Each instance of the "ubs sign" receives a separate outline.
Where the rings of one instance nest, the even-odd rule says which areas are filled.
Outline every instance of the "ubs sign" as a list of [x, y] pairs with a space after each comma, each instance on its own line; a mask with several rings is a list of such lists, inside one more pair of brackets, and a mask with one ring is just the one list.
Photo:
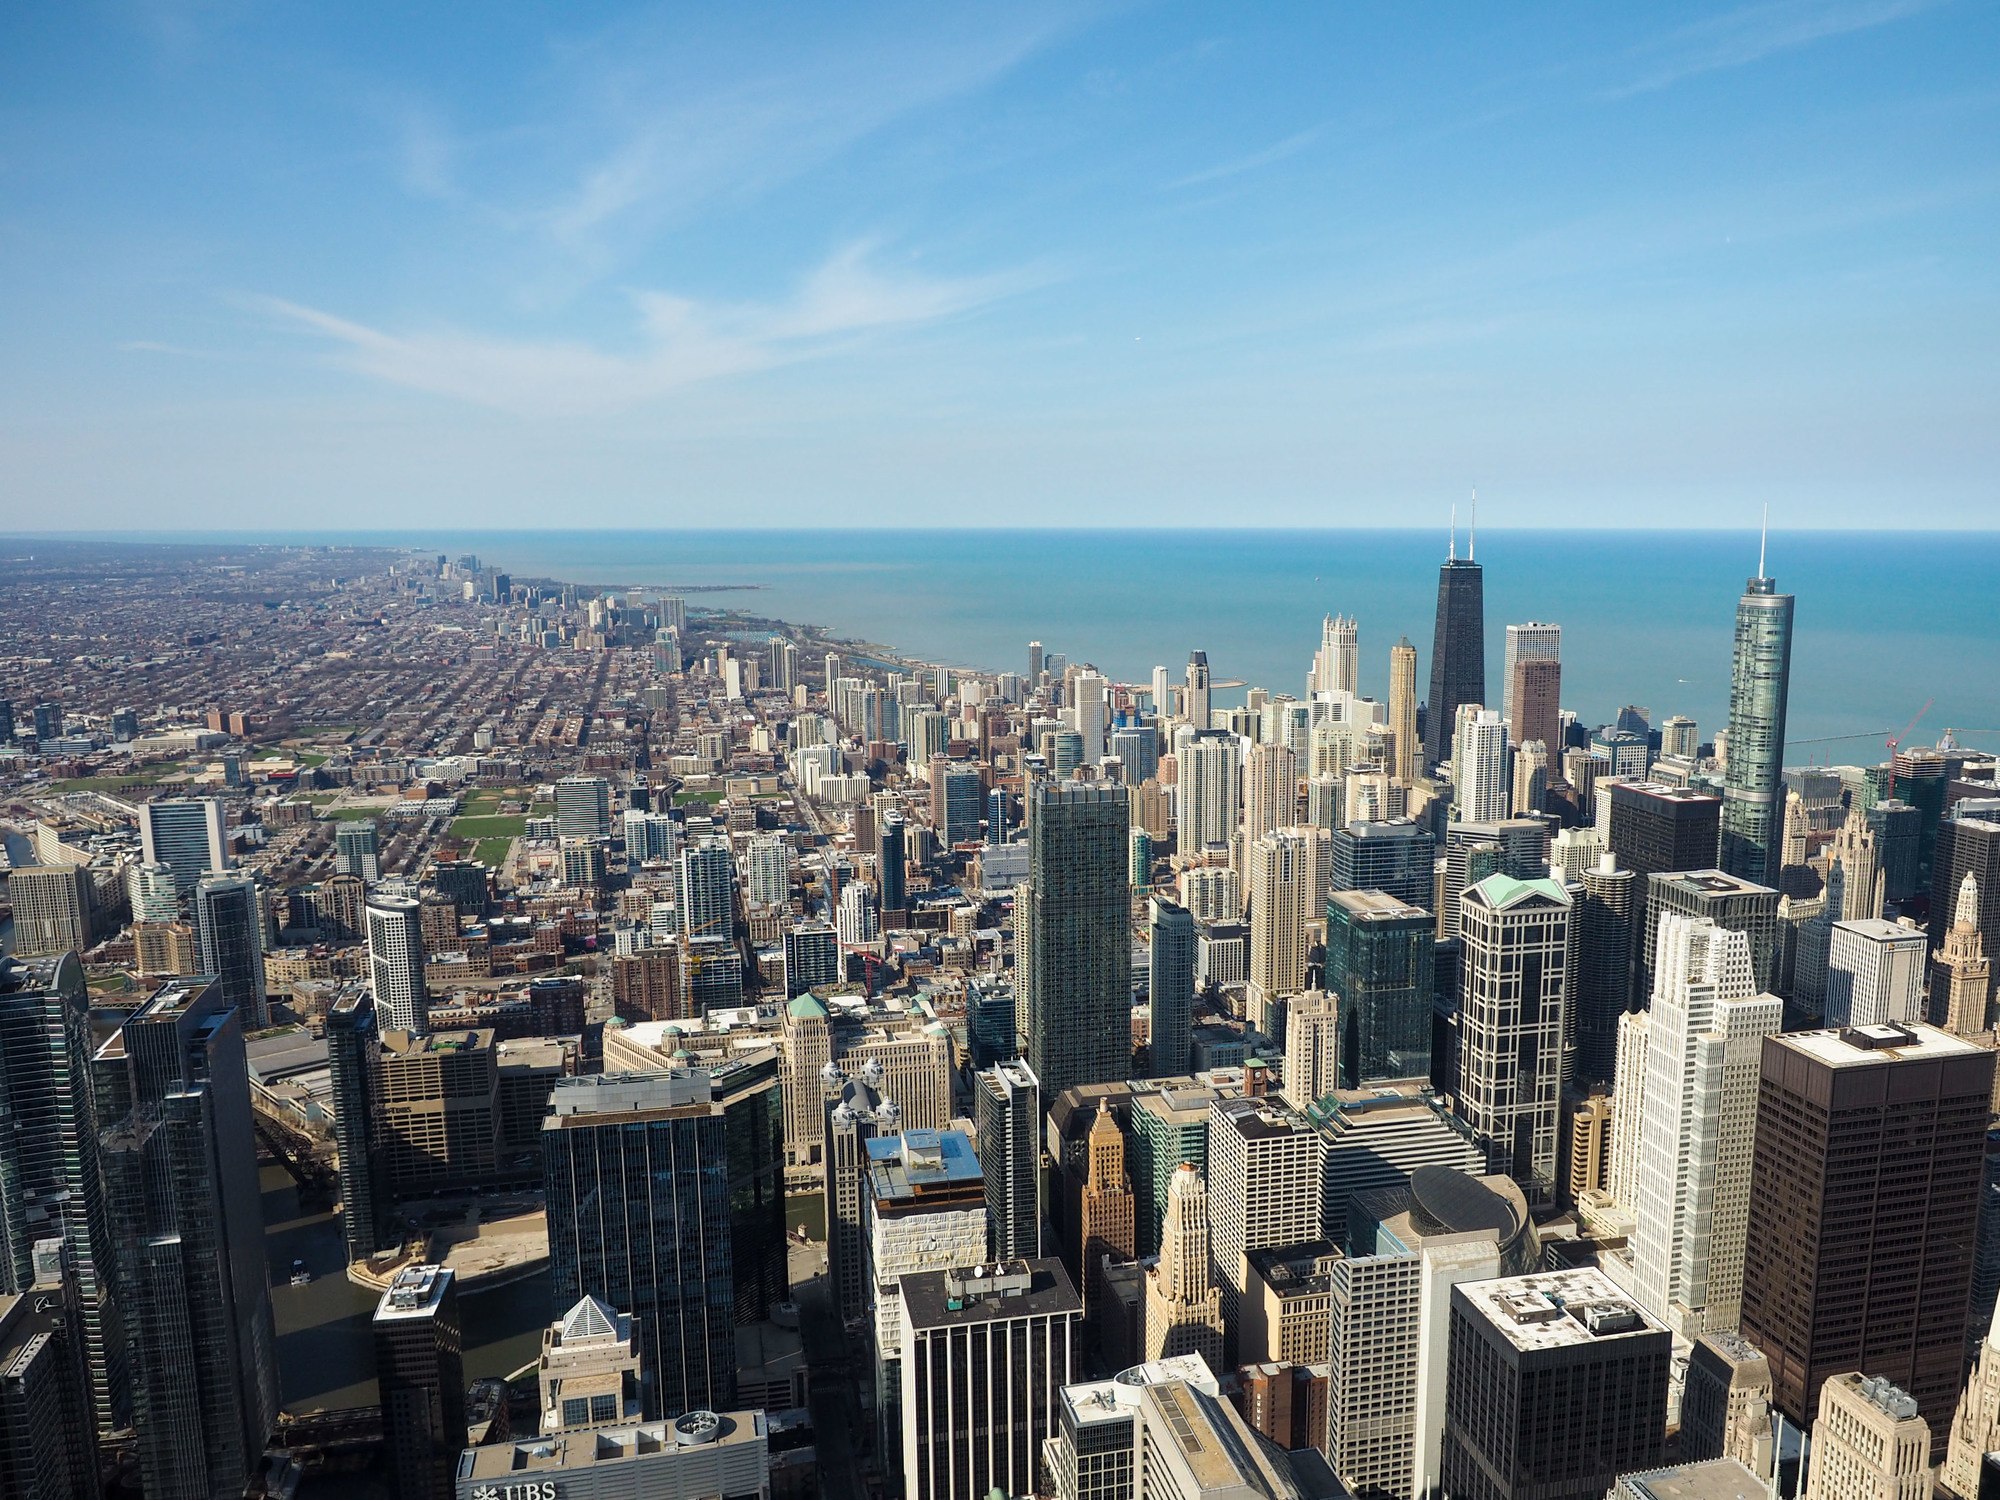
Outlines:
[[558, 1482], [551, 1480], [518, 1482], [503, 1485], [483, 1484], [473, 1489], [472, 1500], [560, 1500], [561, 1490]]

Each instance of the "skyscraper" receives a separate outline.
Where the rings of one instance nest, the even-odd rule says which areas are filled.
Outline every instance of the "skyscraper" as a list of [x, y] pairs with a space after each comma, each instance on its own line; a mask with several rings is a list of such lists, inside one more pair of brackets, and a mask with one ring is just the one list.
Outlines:
[[170, 798], [144, 803], [139, 818], [143, 859], [146, 863], [161, 863], [172, 867], [177, 887], [184, 892], [192, 889], [207, 872], [228, 869], [230, 861], [220, 800], [209, 798]]
[[1835, 922], [1830, 928], [1824, 1016], [1828, 1027], [1924, 1020], [1926, 1012], [1926, 939], [1921, 928], [1875, 919]]
[[370, 1257], [386, 1247], [386, 1219], [390, 1208], [387, 1173], [382, 1160], [379, 1040], [375, 999], [365, 986], [354, 985], [339, 996], [328, 1009], [325, 1030], [335, 1113], [334, 1130], [338, 1153], [342, 1224], [349, 1262]]
[[1189, 1065], [1193, 1008], [1196, 937], [1193, 917], [1187, 909], [1165, 897], [1149, 897], [1149, 1057], [1153, 1077], [1179, 1076]]
[[1131, 1179], [1127, 1170], [1124, 1133], [1110, 1109], [1098, 1109], [1088, 1134], [1086, 1144], [1086, 1174], [1080, 1200], [1078, 1235], [1082, 1251], [1082, 1275], [1079, 1282], [1087, 1319], [1093, 1315], [1103, 1295], [1102, 1267], [1107, 1258], [1114, 1263], [1131, 1262], [1136, 1252], [1136, 1203]]
[[0, 1135], [0, 1237], [0, 1293], [27, 1294], [34, 1284], [33, 1250], [37, 1236], [61, 1234], [75, 1281], [79, 1329], [77, 1344], [87, 1367], [93, 1431], [108, 1432], [128, 1420], [127, 1350], [114, 1289], [115, 1265], [99, 1159], [90, 1074], [92, 1047], [88, 992], [79, 960], [74, 954], [32, 963], [0, 960]]
[[1506, 819], [1511, 811], [1511, 785], [1508, 774], [1508, 745], [1506, 725], [1498, 714], [1484, 708], [1464, 717], [1453, 744], [1452, 765], [1456, 821], [1464, 822], [1488, 822]]
[[1688, 1338], [1735, 1328], [1740, 1307], [1745, 1235], [1750, 1209], [1751, 1135], [1755, 1123], [1762, 1038], [1781, 1029], [1783, 1006], [1776, 996], [1757, 994], [1748, 937], [1697, 919], [1670, 915], [1660, 926], [1658, 968], [1648, 1028], [1644, 1079], [1620, 1083], [1644, 1089], [1632, 1242], [1636, 1293], [1650, 1313]]
[[1358, 625], [1354, 619], [1330, 615], [1323, 618], [1321, 643], [1315, 655], [1310, 680], [1310, 689], [1313, 694], [1358, 693]]
[[907, 854], [905, 821], [901, 813], [893, 810], [882, 818], [877, 832], [876, 864], [877, 880], [882, 910], [890, 912], [908, 910], [906, 867]]
[[193, 897], [201, 968], [217, 980], [225, 1005], [239, 1010], [244, 1030], [256, 1030], [269, 1023], [264, 961], [266, 917], [261, 889], [254, 877], [216, 875], [200, 880]]
[[1992, 967], [1978, 928], [1979, 890], [1976, 878], [1969, 871], [1960, 882], [1952, 923], [1931, 965], [1931, 1012], [1945, 1029], [1966, 1038], [1991, 1030]]
[[1415, 780], [1423, 763], [1423, 751], [1417, 735], [1417, 652], [1405, 635], [1391, 648], [1388, 704], [1392, 749], [1391, 769], [1395, 778], [1407, 785]]
[[1578, 878], [1583, 892], [1573, 909], [1572, 920], [1577, 924], [1575, 992], [1572, 998], [1576, 1077], [1610, 1083], [1616, 1075], [1618, 1021], [1632, 1005], [1635, 945], [1643, 925], [1640, 919], [1641, 877], [1633, 870], [1621, 868], [1617, 855], [1607, 852]]
[[1822, 1386], [1811, 1434], [1810, 1458], [1804, 1500], [1928, 1500], [1932, 1490], [1929, 1468], [1936, 1443], [1915, 1399], [1887, 1379], [1851, 1371], [1833, 1376]]
[[1483, 616], [1483, 571], [1474, 560], [1471, 542], [1466, 560], [1456, 558], [1454, 529], [1451, 554], [1440, 570], [1429, 694], [1426, 709], [1426, 763], [1432, 767], [1451, 760], [1451, 742], [1461, 704], [1486, 702]]
[[984, 1500], [991, 1492], [1020, 1496], [1034, 1491], [1045, 1442], [1054, 1432], [1060, 1388], [1076, 1379], [1081, 1344], [1081, 1303], [1060, 1260], [1020, 1259], [916, 1273], [902, 1278], [902, 1297], [909, 1337], [900, 1372], [903, 1475], [908, 1500]]
[[142, 1483], [149, 1500], [204, 1500], [241, 1493], [261, 1460], [278, 1410], [278, 1370], [242, 1021], [213, 978], [174, 981], [151, 997], [99, 1049], [93, 1064], [110, 1237], [116, 1247], [117, 1281], [131, 1346], [132, 1405]]
[[1340, 1084], [1350, 1090], [1381, 1082], [1427, 1079], [1430, 1075], [1435, 943], [1434, 921], [1428, 912], [1380, 891], [1334, 891], [1327, 903], [1325, 986], [1337, 998], [1340, 1015]]
[[689, 938], [715, 938], [734, 940], [735, 866], [725, 839], [710, 837], [682, 850], [679, 857], [678, 888], [682, 934]]
[[1144, 1352], [1148, 1361], [1190, 1353], [1203, 1357], [1214, 1371], [1223, 1368], [1224, 1327], [1220, 1291], [1213, 1278], [1207, 1186], [1196, 1167], [1183, 1161], [1168, 1178], [1158, 1257], [1146, 1277]]
[[1496, 873], [1468, 889], [1459, 903], [1462, 942], [1459, 1111], [1487, 1152], [1490, 1171], [1511, 1175], [1533, 1202], [1551, 1200], [1557, 1179], [1557, 1140], [1565, 1021], [1567, 948], [1571, 901], [1563, 886], [1550, 879], [1524, 880]]
[[1530, 661], [1560, 661], [1560, 625], [1535, 622], [1507, 625], [1504, 629], [1504, 644], [1501, 713], [1513, 723], [1516, 701], [1514, 693], [1516, 672], [1522, 663]]
[[83, 1366], [76, 1343], [78, 1331], [66, 1317], [60, 1286], [47, 1285], [26, 1295], [0, 1294], [0, 1492], [13, 1500], [93, 1500], [102, 1493], [90, 1411], [82, 1377]]
[[1714, 867], [1721, 819], [1721, 800], [1708, 792], [1641, 781], [1614, 783], [1610, 788], [1608, 846], [1624, 867], [1646, 877], [1655, 873], [1701, 870]]
[[379, 890], [369, 896], [365, 911], [371, 974], [379, 1025], [384, 1029], [409, 1031], [419, 1035], [428, 1034], [428, 1003], [420, 902], [412, 895]]
[[1037, 782], [1027, 794], [1029, 875], [1016, 897], [1019, 986], [1029, 1065], [1049, 1098], [1081, 1083], [1116, 1081], [1128, 1077], [1130, 1063], [1131, 949], [1126, 837], [1129, 825], [1127, 790], [1114, 784]]
[[1560, 748], [1561, 631], [1557, 624], [1532, 623], [1506, 626], [1501, 712], [1515, 745], [1541, 740], [1555, 756]]
[[1351, 823], [1334, 831], [1331, 843], [1332, 869], [1330, 883], [1332, 890], [1379, 890], [1409, 905], [1430, 909], [1434, 902], [1434, 837], [1427, 828], [1406, 817], [1384, 821]]
[[1182, 741], [1176, 757], [1178, 808], [1176, 841], [1178, 850], [1185, 855], [1199, 854], [1207, 845], [1229, 845], [1239, 831], [1241, 802], [1240, 741], [1229, 731], [1205, 729]]
[[542, 1135], [554, 1309], [557, 1315], [588, 1294], [636, 1317], [652, 1379], [648, 1417], [672, 1416], [691, 1409], [726, 1409], [735, 1401], [735, 1326], [760, 1322], [788, 1292], [782, 1195], [783, 1111], [776, 1050], [739, 1055], [716, 1067], [564, 1078], [553, 1089]]
[[1217, 1100], [1211, 1105], [1208, 1156], [1212, 1253], [1220, 1280], [1229, 1358], [1233, 1364], [1243, 1302], [1249, 1288], [1248, 1252], [1265, 1247], [1300, 1244], [1322, 1237], [1324, 1139], [1306, 1116], [1269, 1097], [1239, 1097]]
[[14, 866], [8, 879], [8, 895], [13, 907], [12, 952], [23, 959], [86, 951], [91, 946], [93, 886], [89, 870], [81, 865], [66, 864], [57, 866]]
[[990, 1253], [997, 1259], [1035, 1258], [1040, 1252], [1042, 1091], [1031, 1068], [1018, 1061], [1002, 1062], [975, 1076], [975, 1141], [985, 1186], [989, 1223]]
[[1764, 574], [1761, 550], [1759, 575], [1749, 580], [1737, 608], [1732, 666], [1722, 820], [1721, 867], [1732, 875], [1761, 884], [1775, 885], [1780, 865], [1784, 784], [1782, 774], [1794, 604], [1793, 595], [1776, 593], [1775, 580]]
[[608, 836], [611, 831], [610, 784], [603, 776], [572, 775], [561, 778], [555, 785], [557, 831], [560, 838]]
[[379, 827], [374, 819], [352, 819], [336, 824], [334, 859], [336, 873], [358, 877], [372, 884], [381, 878]]
[[1774, 1407], [1802, 1426], [1816, 1409], [1821, 1386], [1832, 1376], [1859, 1369], [1894, 1381], [1915, 1397], [1931, 1427], [1934, 1460], [1940, 1458], [1962, 1378], [1980, 1188], [1994, 1074], [1994, 1053], [1928, 1026], [1883, 1025], [1767, 1036], [1763, 1044], [1751, 1181], [1752, 1213], [1747, 1231], [1741, 1330], [1771, 1361]]
[[1250, 920], [1250, 1005], [1252, 1023], [1275, 1037], [1278, 1030], [1267, 1026], [1269, 1012], [1280, 1001], [1306, 988], [1306, 927], [1317, 905], [1309, 842], [1295, 829], [1286, 828], [1256, 838], [1249, 848]]
[[1444, 1492], [1462, 1500], [1600, 1500], [1620, 1474], [1657, 1467], [1663, 1454], [1672, 1340], [1595, 1267], [1457, 1285], [1452, 1289], [1442, 1475]]
[[1211, 712], [1210, 693], [1211, 674], [1205, 651], [1195, 650], [1190, 653], [1186, 674], [1185, 698], [1183, 716], [1198, 731], [1209, 729]]
[[465, 1379], [454, 1270], [440, 1265], [413, 1265], [400, 1270], [380, 1299], [371, 1324], [383, 1422], [383, 1446], [394, 1494], [401, 1500], [454, 1500], [458, 1460], [466, 1445]]
[[1285, 745], [1260, 743], [1252, 746], [1245, 768], [1245, 795], [1242, 826], [1245, 839], [1250, 841], [1295, 822], [1298, 782], [1298, 763], [1295, 753]]

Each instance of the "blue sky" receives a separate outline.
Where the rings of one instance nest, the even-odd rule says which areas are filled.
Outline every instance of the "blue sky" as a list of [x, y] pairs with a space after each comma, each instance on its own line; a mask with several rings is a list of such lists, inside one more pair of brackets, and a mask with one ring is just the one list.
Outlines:
[[1413, 524], [1478, 486], [1487, 525], [1744, 525], [1768, 501], [1776, 527], [2000, 523], [2000, 8], [1974, 0], [1774, 0], [1712, 7], [1434, 5], [381, 6], [87, 1], [10, 7], [0, 22], [0, 522], [7, 528], [1019, 524]]

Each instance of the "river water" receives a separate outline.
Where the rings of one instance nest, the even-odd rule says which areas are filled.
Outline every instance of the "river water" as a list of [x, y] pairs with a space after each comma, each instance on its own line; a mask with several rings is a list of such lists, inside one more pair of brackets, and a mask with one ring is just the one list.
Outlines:
[[[284, 1407], [294, 1412], [373, 1405], [377, 1400], [370, 1321], [379, 1297], [346, 1279], [344, 1244], [337, 1218], [330, 1212], [302, 1213], [293, 1181], [281, 1167], [265, 1166], [259, 1172], [272, 1280], [271, 1298], [277, 1327]], [[466, 1379], [507, 1375], [537, 1360], [542, 1330], [551, 1319], [549, 1273], [545, 1271], [460, 1301]], [[303, 1258], [314, 1275], [309, 1285], [289, 1285], [292, 1259]]]

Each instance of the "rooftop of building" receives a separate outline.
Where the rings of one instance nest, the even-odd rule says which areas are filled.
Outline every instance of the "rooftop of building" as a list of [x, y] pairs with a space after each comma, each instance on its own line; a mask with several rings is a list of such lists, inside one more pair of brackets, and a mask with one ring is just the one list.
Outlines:
[[405, 1030], [392, 1029], [382, 1032], [383, 1048], [392, 1055], [405, 1056], [438, 1055], [464, 1053], [493, 1047], [494, 1033], [490, 1028], [447, 1029], [425, 1035]]
[[1776, 894], [1775, 889], [1727, 873], [1719, 869], [1654, 873], [1648, 877], [1651, 884], [1677, 887], [1703, 895], [1754, 894]]
[[767, 1441], [764, 1413], [756, 1411], [715, 1412], [695, 1411], [668, 1421], [612, 1426], [468, 1448], [460, 1456], [457, 1477], [461, 1482], [506, 1481], [524, 1475], [557, 1474], [704, 1447], [735, 1447]]
[[1609, 1340], [1666, 1333], [1663, 1327], [1649, 1316], [1602, 1271], [1593, 1266], [1464, 1284], [1454, 1288], [1454, 1299], [1460, 1298], [1519, 1350], [1532, 1351], [1597, 1344]]
[[1874, 942], [1903, 941], [1915, 940], [1919, 944], [1927, 941], [1923, 928], [1877, 917], [1839, 921], [1833, 924], [1834, 928], [1846, 930]]
[[1332, 892], [1329, 898], [1330, 903], [1340, 906], [1352, 920], [1363, 923], [1428, 922], [1434, 920], [1428, 912], [1386, 892], [1370, 889]]
[[1889, 1022], [1870, 1025], [1778, 1034], [1768, 1039], [1768, 1043], [1792, 1049], [1828, 1067], [1858, 1067], [1913, 1060], [1931, 1060], [1978, 1054], [1984, 1050], [1975, 1043], [1926, 1024]]
[[1625, 780], [1612, 783], [1611, 789], [1614, 802], [1641, 797], [1677, 803], [1713, 805], [1719, 808], [1722, 799], [1714, 793], [1701, 788], [1680, 786], [1649, 780]]
[[1307, 1116], [1267, 1095], [1216, 1099], [1211, 1108], [1212, 1117], [1221, 1120], [1247, 1140], [1267, 1140], [1315, 1134], [1314, 1126]]
[[1281, 1296], [1306, 1296], [1329, 1291], [1331, 1287], [1331, 1271], [1328, 1262], [1339, 1257], [1340, 1250], [1329, 1241], [1319, 1240], [1284, 1246], [1262, 1248], [1248, 1252], [1248, 1260], [1252, 1272]]
[[435, 1315], [456, 1274], [449, 1268], [433, 1264], [406, 1266], [397, 1273], [381, 1297], [373, 1320], [378, 1323], [419, 1319]]
[[1085, 1427], [1127, 1419], [1138, 1407], [1145, 1388], [1174, 1380], [1184, 1381], [1214, 1394], [1218, 1388], [1214, 1375], [1200, 1355], [1188, 1354], [1165, 1357], [1134, 1366], [1109, 1379], [1076, 1383], [1062, 1388], [1059, 1397], [1076, 1426]]
[[968, 1135], [958, 1130], [912, 1129], [893, 1136], [872, 1137], [862, 1142], [867, 1154], [872, 1193], [878, 1203], [914, 1202], [983, 1183], [983, 1173]]
[[906, 1321], [912, 1332], [937, 1327], [1081, 1312], [1081, 1301], [1060, 1261], [1053, 1258], [993, 1262], [941, 1271], [912, 1273], [901, 1280]]
[[1462, 899], [1476, 899], [1496, 909], [1510, 908], [1534, 900], [1546, 901], [1559, 906], [1569, 906], [1570, 900], [1562, 884], [1550, 878], [1524, 880], [1502, 873], [1493, 873], [1467, 890]]
[[1640, 1500], [1764, 1500], [1771, 1486], [1736, 1458], [1718, 1458], [1687, 1463], [1623, 1476], [1615, 1492], [1636, 1496]]

